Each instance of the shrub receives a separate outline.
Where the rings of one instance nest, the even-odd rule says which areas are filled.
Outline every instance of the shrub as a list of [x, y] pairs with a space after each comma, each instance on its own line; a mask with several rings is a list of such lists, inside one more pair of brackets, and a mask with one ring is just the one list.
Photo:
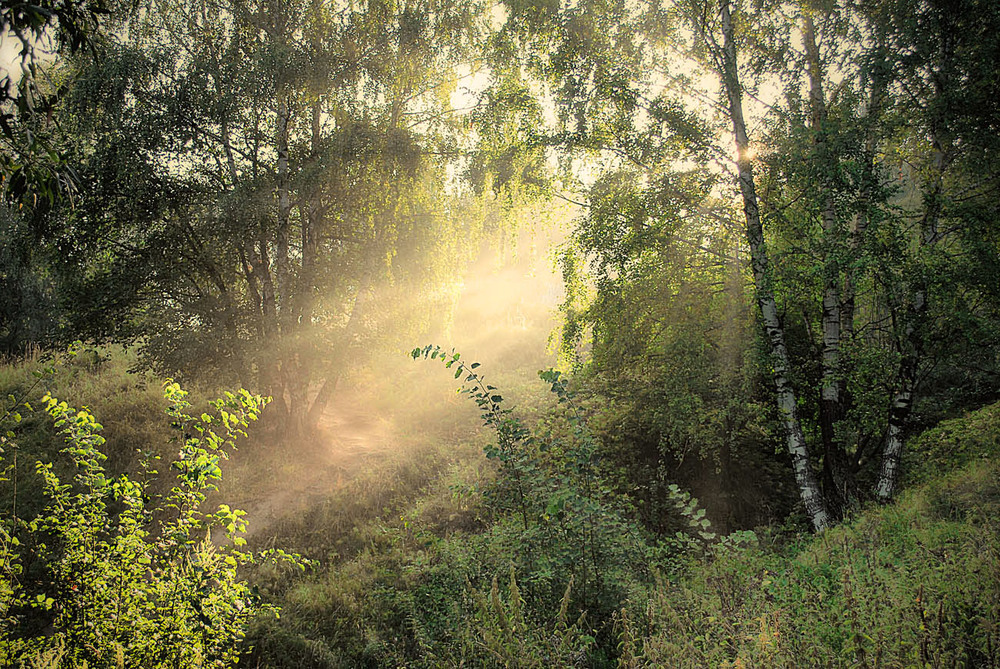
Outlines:
[[[222, 475], [220, 463], [267, 401], [242, 390], [214, 401], [214, 411], [196, 418], [188, 415], [187, 393], [175, 383], [164, 384], [172, 425], [181, 436], [179, 454], [170, 465], [177, 481], [163, 496], [152, 493], [151, 481], [158, 475], [154, 457], [144, 458], [137, 474], [109, 476], [104, 467], [102, 427], [88, 410], [77, 410], [47, 394], [43, 399], [45, 410], [66, 440], [61, 452], [75, 468], [72, 481], [61, 478], [49, 462], [37, 465], [47, 503], [43, 511], [32, 519], [6, 518], [0, 526], [0, 661], [3, 666], [138, 667], [226, 667], [236, 663], [249, 622], [259, 614], [277, 611], [259, 599], [240, 573], [255, 563], [271, 560], [306, 566], [298, 557], [276, 550], [254, 555], [244, 550], [245, 513], [222, 504], [214, 513], [200, 510], [208, 492], [216, 489]], [[10, 432], [1, 445], [7, 452], [17, 447]], [[219, 536], [213, 541], [212, 530], [218, 528]]]

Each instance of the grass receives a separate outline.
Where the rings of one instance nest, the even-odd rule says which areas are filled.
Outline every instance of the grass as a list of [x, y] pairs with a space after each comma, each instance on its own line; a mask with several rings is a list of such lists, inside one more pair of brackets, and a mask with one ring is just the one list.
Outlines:
[[[229, 467], [218, 499], [252, 509], [297, 481], [313, 481], [319, 463], [329, 468], [297, 497], [279, 497], [273, 516], [250, 539], [258, 548], [274, 545], [321, 560], [321, 568], [302, 578], [263, 569], [250, 575], [261, 594], [284, 607], [281, 620], [259, 620], [241, 664], [248, 667], [482, 666], [757, 667], [1000, 667], [1000, 404], [945, 422], [910, 441], [904, 462], [906, 489], [894, 505], [870, 509], [819, 536], [763, 541], [751, 546], [717, 548], [710, 558], [693, 551], [679, 578], [628, 582], [630, 573], [649, 572], [650, 565], [614, 565], [606, 578], [622, 581], [625, 599], [612, 619], [579, 619], [573, 608], [576, 595], [571, 583], [555, 583], [565, 600], [537, 607], [529, 594], [531, 574], [512, 571], [505, 547], [521, 533], [492, 514], [481, 493], [495, 478], [495, 468], [481, 453], [491, 436], [476, 427], [474, 406], [454, 394], [449, 377], [433, 388], [421, 370], [402, 360], [397, 368], [350, 379], [348, 388], [371, 413], [389, 417], [383, 445], [369, 456], [356, 458], [336, 481], [322, 442], [277, 445], [259, 439], [243, 447]], [[171, 435], [158, 380], [126, 372], [136, 361], [127, 351], [98, 349], [59, 364], [57, 373], [30, 391], [32, 401], [46, 390], [75, 404], [91, 406], [104, 427], [111, 470], [132, 468], [141, 449], [169, 455]], [[46, 420], [28, 414], [19, 428], [18, 508], [30, 511], [34, 459], [56, 460], [60, 446]], [[549, 398], [544, 385], [523, 374], [498, 375], [491, 380], [532, 420], [544, 416]], [[31, 371], [47, 363], [37, 355], [0, 366], [0, 392], [19, 395], [35, 383]], [[12, 494], [8, 486], [0, 503], [9, 508]]]
[[968, 413], [962, 417], [944, 421], [919, 435], [908, 444], [903, 459], [904, 484], [911, 485], [930, 481], [949, 471], [977, 462], [986, 461], [1000, 457], [1000, 402]]
[[[1000, 460], [975, 456], [948, 474], [907, 490], [894, 505], [867, 510], [852, 521], [793, 546], [722, 551], [712, 562], [694, 565], [683, 582], [660, 587], [648, 604], [646, 619], [640, 623], [626, 615], [622, 617], [623, 667], [803, 667], [1000, 667]], [[952, 439], [985, 443], [980, 430], [985, 415], [977, 414], [962, 422], [950, 422], [947, 433]], [[932, 431], [914, 442], [915, 449], [939, 449], [941, 432]], [[985, 414], [996, 415], [993, 406]]]

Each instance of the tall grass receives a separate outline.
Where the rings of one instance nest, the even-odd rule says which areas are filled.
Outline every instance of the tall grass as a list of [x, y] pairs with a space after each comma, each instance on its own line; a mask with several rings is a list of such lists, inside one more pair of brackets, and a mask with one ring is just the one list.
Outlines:
[[620, 667], [1000, 667], [1000, 461], [974, 464], [906, 493], [893, 506], [868, 510], [858, 518], [804, 543], [779, 550], [749, 549], [722, 552], [707, 564], [694, 565], [682, 583], [661, 586], [649, 601], [645, 620], [638, 621], [624, 612], [619, 621], [623, 643]]

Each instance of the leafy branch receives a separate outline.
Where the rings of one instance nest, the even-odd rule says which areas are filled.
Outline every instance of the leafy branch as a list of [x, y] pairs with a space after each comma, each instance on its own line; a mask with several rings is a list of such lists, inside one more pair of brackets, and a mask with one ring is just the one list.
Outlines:
[[497, 435], [497, 443], [486, 448], [485, 453], [488, 458], [498, 460], [504, 471], [512, 476], [515, 484], [515, 492], [524, 530], [529, 529], [529, 516], [522, 470], [523, 450], [518, 448], [531, 438], [529, 430], [518, 420], [512, 416], [512, 410], [502, 406], [503, 398], [496, 387], [486, 383], [483, 376], [474, 370], [481, 366], [478, 362], [466, 363], [456, 351], [446, 352], [438, 345], [428, 345], [422, 348], [413, 349], [410, 356], [414, 359], [440, 360], [446, 368], [455, 370], [454, 379], [463, 379], [460, 392], [471, 396], [479, 408], [484, 425], [493, 429]]

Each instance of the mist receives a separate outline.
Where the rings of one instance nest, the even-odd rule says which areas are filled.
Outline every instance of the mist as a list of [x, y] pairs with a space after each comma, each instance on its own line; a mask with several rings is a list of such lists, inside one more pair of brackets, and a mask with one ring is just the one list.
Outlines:
[[1000, 666], [1000, 245], [1000, 75], [1000, 2], [982, 0], [548, 2], [189, 0], [105, 4], [102, 0], [0, 2], [0, 364], [0, 544], [0, 666], [286, 668]]
[[[358, 356], [361, 361], [339, 380], [335, 394], [316, 426], [306, 436], [284, 436], [279, 429], [265, 437], [267, 448], [252, 443], [236, 454], [219, 497], [249, 512], [249, 535], [260, 542], [298, 523], [312, 511], [329, 505], [332, 497], [359, 477], [392, 479], [406, 463], [453, 448], [457, 457], [482, 459], [482, 447], [494, 436], [484, 427], [474, 404], [459, 392], [460, 381], [437, 365], [411, 359], [410, 349], [430, 343], [461, 353], [464, 360], [480, 362], [487, 381], [503, 393], [507, 404], [531, 421], [556, 402], [537, 375], [543, 369], [565, 365], [558, 352], [564, 287], [557, 262], [575, 211], [555, 204], [541, 221], [483, 240], [473, 261], [466, 264], [445, 288], [451, 300], [421, 322], [425, 331], [414, 335], [412, 326], [399, 329], [418, 338], [388, 346], [381, 339]], [[409, 308], [380, 302], [378, 311], [402, 316]], [[445, 458], [437, 466], [445, 470], [450, 464]], [[428, 481], [442, 471], [425, 472]], [[266, 409], [261, 424], [266, 431], [268, 418]], [[393, 294], [376, 288], [372, 295]]]

